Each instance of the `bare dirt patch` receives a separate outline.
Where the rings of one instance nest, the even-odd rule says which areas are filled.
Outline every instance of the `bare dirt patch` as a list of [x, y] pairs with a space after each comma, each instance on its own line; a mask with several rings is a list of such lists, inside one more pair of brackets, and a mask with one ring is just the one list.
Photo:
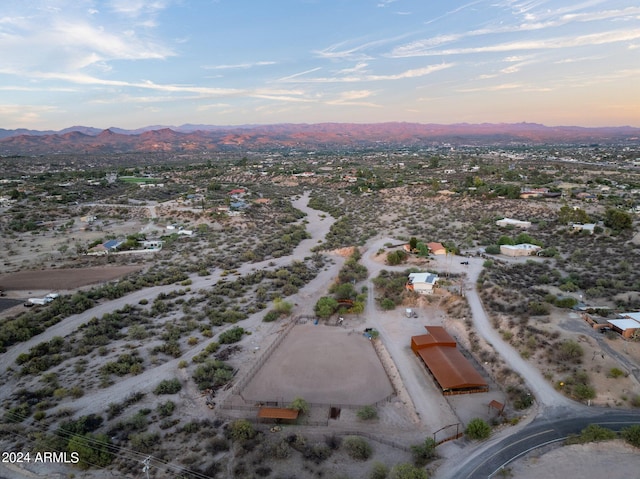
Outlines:
[[535, 453], [515, 463], [511, 467], [512, 477], [520, 479], [536, 479], [542, 477], [579, 477], [583, 479], [598, 479], [606, 477], [608, 479], [626, 479], [637, 476], [640, 465], [640, 456], [637, 449], [620, 440], [615, 441], [566, 446], [543, 454]]
[[0, 288], [7, 291], [26, 290], [68, 290], [77, 288], [106, 281], [114, 280], [123, 276], [142, 269], [142, 266], [115, 266], [113, 267], [93, 267], [78, 269], [59, 269], [32, 271], [23, 271], [0, 276]]

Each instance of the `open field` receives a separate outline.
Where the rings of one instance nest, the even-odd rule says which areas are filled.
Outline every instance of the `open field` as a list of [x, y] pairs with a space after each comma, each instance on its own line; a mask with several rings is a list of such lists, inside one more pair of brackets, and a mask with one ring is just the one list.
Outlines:
[[140, 270], [142, 266], [112, 266], [69, 269], [30, 270], [0, 275], [0, 289], [11, 291], [48, 290], [53, 291], [70, 290], [94, 284], [115, 280], [126, 275]]

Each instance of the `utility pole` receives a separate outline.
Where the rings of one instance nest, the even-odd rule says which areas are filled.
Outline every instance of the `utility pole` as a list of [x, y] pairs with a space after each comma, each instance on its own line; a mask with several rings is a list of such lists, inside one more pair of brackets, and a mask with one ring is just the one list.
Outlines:
[[142, 461], [143, 465], [143, 472], [147, 473], [146, 474], [146, 478], [149, 479], [149, 475], [150, 463], [151, 456], [149, 456], [144, 460]]

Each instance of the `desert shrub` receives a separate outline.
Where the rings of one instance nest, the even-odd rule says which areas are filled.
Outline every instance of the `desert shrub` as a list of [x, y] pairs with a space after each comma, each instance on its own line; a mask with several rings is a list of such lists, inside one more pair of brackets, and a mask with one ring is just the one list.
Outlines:
[[465, 434], [471, 439], [482, 440], [486, 439], [490, 436], [491, 432], [491, 427], [487, 422], [480, 418], [475, 418], [470, 421], [465, 430]]
[[253, 438], [257, 434], [252, 424], [248, 421], [244, 419], [234, 420], [229, 426], [228, 429], [230, 437], [234, 440], [239, 441], [248, 440]]
[[172, 400], [171, 402], [170, 400], [165, 402], [158, 405], [157, 408], [158, 414], [162, 417], [167, 417], [173, 414], [173, 413], [175, 409], [176, 405]]
[[218, 452], [223, 452], [229, 450], [229, 444], [226, 439], [222, 437], [217, 436], [212, 438], [206, 443], [205, 447], [206, 451], [216, 455]]
[[369, 474], [369, 479], [386, 479], [389, 473], [389, 468], [384, 464], [380, 462], [373, 463], [373, 465]]
[[233, 377], [232, 367], [222, 361], [207, 359], [204, 363], [198, 366], [195, 370], [192, 377], [201, 391], [207, 388], [218, 387], [223, 385], [230, 381]]
[[381, 298], [379, 302], [380, 306], [383, 310], [391, 310], [395, 309], [396, 304], [392, 299], [388, 298]]
[[430, 461], [437, 457], [436, 450], [437, 444], [433, 438], [427, 438], [422, 444], [411, 446], [411, 450], [414, 463], [417, 466], [424, 466]]
[[591, 424], [584, 428], [579, 435], [573, 435], [566, 439], [566, 444], [580, 444], [592, 442], [600, 442], [614, 439], [618, 436], [614, 431], [595, 424]]
[[402, 463], [394, 466], [391, 470], [388, 477], [390, 479], [428, 479], [428, 476], [425, 470], [408, 463]]
[[179, 392], [182, 388], [180, 381], [176, 378], [169, 380], [165, 380], [161, 381], [155, 389], [153, 393], [157, 395], [168, 394], [175, 394]]
[[80, 469], [88, 469], [92, 467], [104, 468], [110, 464], [114, 458], [110, 438], [104, 434], [92, 435], [94, 434], [88, 434], [84, 435], [75, 435], [70, 438], [66, 449], [77, 453], [79, 457], [79, 461], [77, 465]]
[[406, 261], [408, 254], [403, 250], [396, 250], [387, 254], [386, 259], [386, 263], [389, 265], [397, 265], [402, 263]]
[[280, 314], [276, 311], [274, 310], [270, 310], [270, 311], [266, 313], [263, 319], [264, 322], [272, 322], [276, 320], [280, 317]]
[[138, 452], [145, 453], [149, 453], [153, 451], [156, 446], [157, 448], [160, 442], [160, 437], [158, 433], [140, 433], [136, 434], [133, 434], [129, 437], [130, 443], [132, 449]]
[[221, 333], [217, 341], [222, 344], [229, 344], [234, 343], [240, 341], [241, 338], [245, 331], [242, 327], [237, 326]]
[[343, 440], [343, 445], [348, 455], [353, 459], [362, 461], [367, 460], [371, 456], [373, 451], [371, 445], [367, 441], [360, 437], [356, 436], [348, 436]]
[[330, 435], [332, 436], [325, 436], [325, 444], [333, 450], [336, 450], [340, 448], [342, 441], [342, 439], [338, 436], [334, 434]]
[[622, 436], [627, 442], [635, 447], [640, 448], [640, 425], [636, 424], [629, 427], [625, 428], [621, 431]]
[[609, 377], [613, 378], [617, 378], [621, 377], [625, 375], [624, 371], [616, 367], [612, 368], [611, 368], [607, 375]]
[[583, 349], [581, 345], [575, 341], [570, 339], [561, 342], [557, 348], [555, 348], [556, 352], [556, 358], [561, 361], [565, 361], [574, 363], [579, 364], [581, 361], [584, 353]]
[[378, 415], [377, 411], [375, 407], [370, 405], [368, 405], [360, 408], [357, 412], [357, 417], [362, 420], [370, 420], [377, 419]]

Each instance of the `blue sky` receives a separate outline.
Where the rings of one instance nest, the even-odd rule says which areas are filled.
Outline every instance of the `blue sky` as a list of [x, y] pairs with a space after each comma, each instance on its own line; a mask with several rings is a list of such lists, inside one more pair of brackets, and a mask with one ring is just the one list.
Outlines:
[[0, 128], [59, 129], [73, 125], [134, 128], [150, 125], [211, 124], [222, 125], [287, 123], [408, 121], [426, 123], [535, 122], [551, 125], [615, 126], [630, 125], [640, 127], [640, 4], [635, 0], [469, 0], [465, 1], [405, 0], [1, 0], [0, 11]]

